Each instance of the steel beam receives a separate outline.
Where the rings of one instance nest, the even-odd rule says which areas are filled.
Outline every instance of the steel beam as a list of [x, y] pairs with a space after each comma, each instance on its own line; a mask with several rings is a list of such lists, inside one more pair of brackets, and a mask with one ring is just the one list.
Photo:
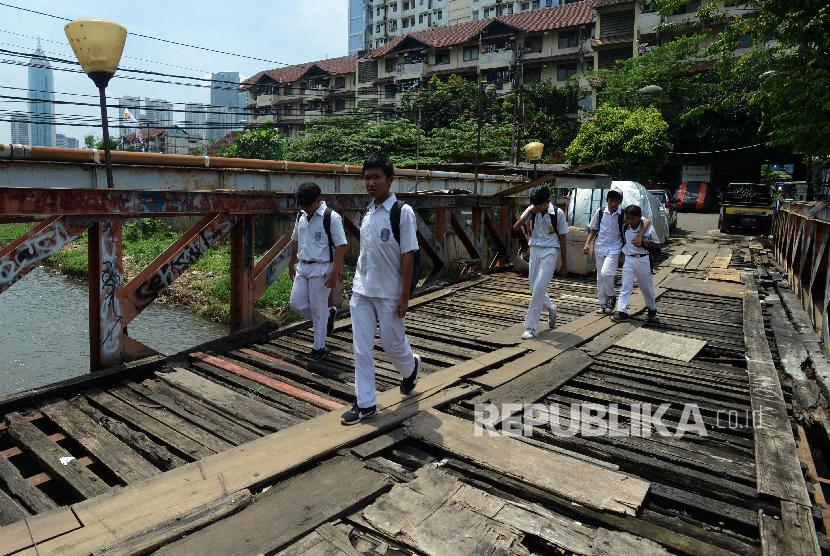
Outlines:
[[122, 346], [124, 324], [123, 320], [120, 293], [123, 283], [122, 244], [122, 222], [115, 220], [104, 220], [93, 225], [89, 231], [88, 266], [89, 298], [89, 332], [91, 367], [93, 371], [100, 370], [122, 363]]
[[254, 216], [242, 216], [231, 229], [231, 289], [230, 310], [231, 330], [235, 332], [254, 326], [253, 270]]
[[284, 234], [255, 265], [253, 272], [253, 296], [254, 300], [259, 299], [273, 282], [278, 278], [287, 267], [290, 256], [290, 250], [291, 234]]

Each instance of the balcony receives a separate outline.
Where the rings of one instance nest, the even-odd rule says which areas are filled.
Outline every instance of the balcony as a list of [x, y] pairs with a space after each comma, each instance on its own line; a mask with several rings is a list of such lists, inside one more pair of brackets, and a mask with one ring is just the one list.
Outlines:
[[499, 51], [482, 53], [479, 58], [478, 64], [480, 69], [490, 69], [504, 67], [512, 65], [515, 63], [515, 50], [503, 50]]
[[639, 30], [641, 35], [649, 35], [655, 33], [655, 29], [661, 22], [661, 15], [657, 12], [647, 12], [645, 13], [641, 13], [639, 17]]
[[425, 64], [422, 62], [418, 62], [414, 63], [398, 64], [396, 75], [397, 79], [420, 79], [424, 74]]
[[260, 108], [269, 107], [272, 105], [274, 99], [274, 95], [266, 94], [261, 94], [256, 96], [256, 105], [255, 103], [256, 108]]

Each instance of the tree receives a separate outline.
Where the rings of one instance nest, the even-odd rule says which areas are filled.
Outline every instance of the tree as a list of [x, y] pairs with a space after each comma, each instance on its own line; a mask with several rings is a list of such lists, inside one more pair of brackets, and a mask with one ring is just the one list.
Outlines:
[[[85, 144], [86, 148], [93, 148], [99, 150], [104, 150], [104, 145], [103, 138], [97, 139], [97, 141], [93, 135], [87, 135], [84, 139]], [[119, 148], [120, 144], [119, 138], [114, 137], [110, 135], [110, 149], [115, 150]]]
[[420, 114], [421, 128], [427, 132], [440, 127], [444, 127], [453, 122], [465, 120], [477, 120], [482, 116], [486, 122], [505, 121], [512, 118], [512, 112], [505, 112], [503, 103], [494, 86], [487, 86], [457, 75], [451, 75], [446, 82], [434, 76], [422, 86], [408, 91], [402, 95], [401, 108], [401, 116], [417, 124]]
[[[528, 83], [523, 86], [523, 115], [520, 121], [523, 132], [523, 143], [538, 141], [545, 145], [544, 159], [554, 162], [561, 162], [562, 153], [576, 136], [580, 124], [577, 116], [580, 108], [579, 101], [585, 94], [576, 81], [572, 79], [560, 86], [550, 80]], [[511, 115], [510, 120], [512, 120], [513, 104], [518, 97], [512, 93], [505, 98], [505, 108]]]
[[483, 161], [495, 161], [509, 159], [512, 145], [512, 126], [508, 124], [495, 125], [491, 124], [484, 124], [481, 128], [481, 151], [476, 155], [478, 128], [478, 123], [474, 121], [457, 121], [453, 126], [433, 129], [427, 138], [422, 149], [423, 155], [421, 161], [445, 162], [459, 162], [474, 163], [477, 159]]
[[287, 140], [279, 131], [273, 128], [261, 128], [245, 131], [230, 143], [221, 148], [218, 155], [224, 157], [272, 160], [283, 160], [286, 154]]
[[94, 135], [90, 134], [84, 137], [84, 140], [85, 148], [93, 149], [96, 148], [96, 141]]
[[665, 162], [671, 147], [668, 130], [668, 125], [656, 108], [652, 107], [630, 109], [604, 105], [596, 111], [594, 116], [583, 124], [573, 142], [567, 147], [566, 154], [569, 162], [574, 165], [597, 163], [614, 177], [645, 182], [655, 177]]

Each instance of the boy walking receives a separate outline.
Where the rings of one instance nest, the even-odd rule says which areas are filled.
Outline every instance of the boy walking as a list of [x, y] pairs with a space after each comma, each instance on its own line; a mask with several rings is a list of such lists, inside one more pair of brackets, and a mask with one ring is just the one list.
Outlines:
[[[642, 218], [642, 209], [636, 205], [630, 205], [624, 211], [626, 222], [623, 233], [625, 243], [622, 249], [624, 260], [622, 275], [622, 283], [616, 314], [610, 318], [615, 322], [620, 322], [629, 318], [627, 311], [629, 300], [633, 290], [635, 277], [648, 309], [648, 320], [654, 320], [657, 314], [656, 298], [649, 254], [647, 247], [659, 245], [659, 239], [653, 227]], [[642, 239], [639, 246], [633, 244], [638, 235], [642, 233]]]
[[353, 425], [376, 414], [376, 393], [374, 354], [375, 334], [379, 325], [381, 343], [392, 364], [401, 374], [400, 392], [405, 395], [411, 393], [417, 384], [420, 359], [412, 350], [406, 335], [404, 318], [408, 309], [416, 252], [419, 248], [416, 233], [416, 219], [414, 211], [410, 206], [398, 202], [395, 195], [390, 192], [394, 171], [392, 163], [386, 155], [378, 153], [369, 157], [363, 164], [364, 185], [372, 200], [361, 223], [360, 236], [360, 252], [352, 287], [350, 306], [352, 320], [355, 374], [356, 404], [340, 418], [343, 425]]
[[313, 322], [314, 336], [313, 347], [307, 357], [312, 360], [321, 360], [326, 354], [326, 337], [332, 333], [337, 309], [329, 306], [329, 296], [342, 271], [347, 242], [341, 216], [327, 207], [321, 196], [319, 185], [307, 182], [298, 187], [295, 194], [298, 206], [302, 208], [296, 219], [291, 239], [291, 256], [289, 262], [289, 274], [293, 282], [290, 298], [290, 307]]
[[547, 309], [549, 326], [552, 330], [556, 325], [557, 308], [547, 293], [557, 262], [561, 258], [560, 274], [563, 278], [567, 276], [566, 236], [569, 230], [564, 212], [550, 202], [550, 191], [546, 186], [534, 189], [530, 196], [531, 204], [513, 226], [514, 230], [519, 231], [530, 219], [531, 229], [529, 267], [529, 278], [532, 294], [525, 322], [525, 330], [521, 337], [523, 339], [531, 339], [537, 336], [537, 326], [542, 308]]

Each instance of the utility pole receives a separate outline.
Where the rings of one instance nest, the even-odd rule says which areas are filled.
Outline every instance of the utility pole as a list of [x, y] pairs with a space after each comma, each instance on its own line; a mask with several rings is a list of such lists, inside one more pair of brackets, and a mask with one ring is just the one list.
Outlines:
[[477, 138], [475, 170], [474, 195], [477, 195], [479, 178], [481, 149], [481, 135], [483, 124], [483, 113], [484, 97], [485, 83], [480, 81], [479, 82], [479, 94], [477, 126]]
[[522, 55], [521, 48], [517, 45], [515, 50], [516, 54], [516, 66], [511, 78], [515, 96], [514, 107], [514, 119], [512, 149], [512, 162], [515, 167], [519, 164], [519, 142], [520, 112], [522, 101], [522, 95], [523, 81], [521, 72], [522, 67], [519, 61]]

